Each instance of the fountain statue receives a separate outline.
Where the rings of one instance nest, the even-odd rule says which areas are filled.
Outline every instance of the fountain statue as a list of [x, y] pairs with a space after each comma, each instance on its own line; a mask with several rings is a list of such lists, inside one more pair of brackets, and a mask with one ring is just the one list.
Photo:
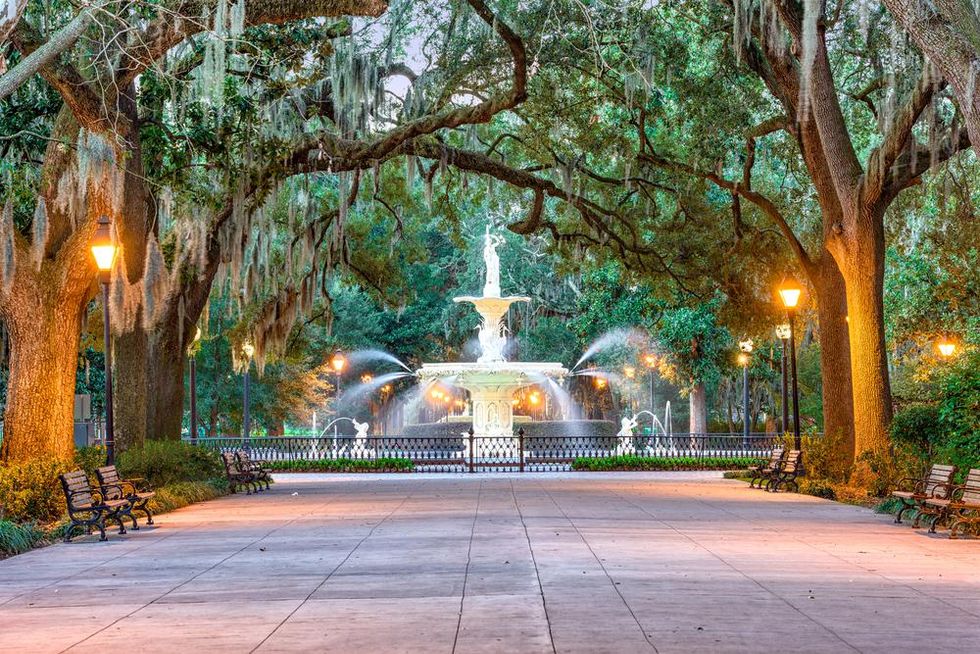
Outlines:
[[529, 302], [530, 298], [523, 296], [502, 296], [500, 285], [500, 264], [497, 248], [505, 242], [501, 236], [493, 234], [488, 225], [484, 236], [483, 257], [485, 268], [485, 280], [482, 297], [466, 296], [453, 298], [455, 302], [471, 303], [482, 318], [478, 330], [479, 355], [476, 362], [442, 363], [424, 364], [417, 374], [422, 381], [451, 380], [450, 384], [469, 390], [474, 433], [479, 436], [492, 436], [513, 437], [513, 394], [520, 388], [545, 378], [561, 379], [569, 372], [559, 363], [523, 362], [508, 362], [504, 355], [507, 343], [507, 333], [503, 320], [510, 306], [517, 302]]

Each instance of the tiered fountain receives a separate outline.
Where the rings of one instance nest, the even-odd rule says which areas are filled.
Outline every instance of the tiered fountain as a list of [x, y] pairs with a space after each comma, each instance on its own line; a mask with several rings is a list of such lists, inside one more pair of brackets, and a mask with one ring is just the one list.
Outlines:
[[478, 333], [480, 355], [476, 362], [440, 363], [424, 364], [417, 374], [422, 381], [442, 380], [450, 385], [466, 389], [470, 395], [473, 429], [476, 436], [513, 437], [513, 395], [519, 388], [551, 378], [560, 380], [569, 372], [558, 362], [511, 362], [504, 359], [507, 336], [503, 320], [511, 304], [531, 300], [523, 296], [501, 296], [500, 281], [500, 264], [496, 249], [503, 241], [501, 237], [491, 234], [488, 226], [486, 231], [483, 254], [486, 274], [482, 297], [458, 296], [453, 301], [472, 303], [482, 318]]

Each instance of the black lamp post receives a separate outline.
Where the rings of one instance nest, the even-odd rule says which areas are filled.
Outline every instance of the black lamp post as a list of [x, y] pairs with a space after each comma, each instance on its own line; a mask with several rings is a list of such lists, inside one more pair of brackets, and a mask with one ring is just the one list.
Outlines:
[[111, 278], [111, 271], [117, 249], [113, 239], [110, 219], [102, 215], [98, 220], [96, 230], [91, 245], [91, 250], [99, 272], [99, 277], [102, 293], [104, 325], [105, 397], [105, 433], [106, 455], [108, 464], [114, 464], [113, 398], [112, 393], [112, 369], [109, 296], [109, 285]]
[[242, 350], [246, 358], [243, 379], [243, 402], [244, 406], [243, 415], [243, 445], [247, 448], [250, 437], [251, 420], [250, 415], [250, 370], [251, 360], [254, 353], [254, 347], [251, 343], [246, 341], [242, 346]]
[[644, 363], [649, 368], [650, 394], [650, 411], [655, 417], [656, 413], [656, 396], [655, 375], [657, 363], [656, 355], [652, 354], [644, 354]]
[[748, 446], [750, 438], [751, 416], [750, 394], [749, 381], [749, 373], [750, 355], [753, 349], [753, 343], [750, 339], [739, 343], [739, 347], [741, 351], [738, 357], [739, 364], [743, 367], [743, 448]]
[[779, 286], [778, 291], [787, 312], [790, 329], [789, 339], [792, 386], [794, 449], [801, 450], [800, 422], [798, 400], [798, 384], [795, 342], [795, 312], [802, 294], [801, 286], [793, 277], [789, 277]]
[[[339, 410], [341, 375], [346, 365], [346, 360], [341, 350], [336, 349], [331, 360], [331, 365], [336, 374], [335, 395], [335, 405], [334, 409], [335, 421], [339, 416]], [[338, 435], [338, 428], [336, 420], [334, 423], [334, 447], [336, 447], [336, 442]]]
[[189, 375], [190, 395], [189, 399], [190, 417], [189, 425], [190, 441], [192, 445], [196, 445], [197, 441], [197, 429], [198, 421], [196, 397], [196, 356], [198, 347], [202, 334], [201, 330], [198, 326], [190, 349], [189, 364]]
[[783, 324], [776, 327], [776, 334], [781, 343], [781, 411], [782, 413], [781, 432], [785, 434], [788, 430], [789, 418], [788, 387], [788, 377], [787, 346], [790, 336], [790, 324]]

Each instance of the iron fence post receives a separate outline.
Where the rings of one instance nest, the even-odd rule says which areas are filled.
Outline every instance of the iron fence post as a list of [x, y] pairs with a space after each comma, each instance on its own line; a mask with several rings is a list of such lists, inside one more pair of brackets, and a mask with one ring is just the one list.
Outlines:
[[474, 473], [475, 471], [474, 461], [475, 455], [475, 433], [472, 425], [468, 431], [469, 449], [469, 473]]
[[519, 472], [523, 473], [525, 468], [524, 457], [524, 439], [525, 433], [523, 427], [518, 428], [519, 464]]

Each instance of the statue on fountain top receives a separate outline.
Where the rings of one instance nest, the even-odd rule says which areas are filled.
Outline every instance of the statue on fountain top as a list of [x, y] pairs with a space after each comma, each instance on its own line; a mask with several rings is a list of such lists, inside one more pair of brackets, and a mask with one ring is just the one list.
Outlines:
[[483, 291], [483, 297], [499, 298], [501, 296], [500, 283], [500, 261], [495, 248], [504, 242], [504, 238], [490, 233], [490, 225], [488, 224], [486, 228], [483, 256], [485, 264], [485, 283]]

